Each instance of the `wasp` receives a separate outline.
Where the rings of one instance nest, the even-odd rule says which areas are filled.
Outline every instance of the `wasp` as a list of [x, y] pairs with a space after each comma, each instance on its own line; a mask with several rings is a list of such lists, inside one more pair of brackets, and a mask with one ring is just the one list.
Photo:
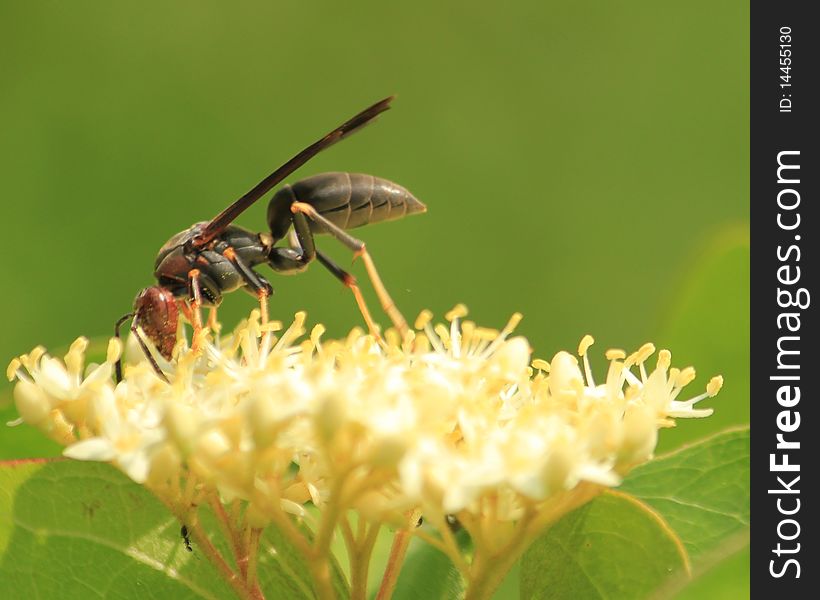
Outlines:
[[[157, 284], [143, 289], [137, 295], [132, 310], [117, 321], [114, 333], [118, 338], [121, 325], [131, 318], [131, 330], [158, 376], [168, 381], [151, 352], [143, 334], [163, 358], [171, 360], [181, 313], [193, 328], [192, 349], [197, 350], [203, 328], [201, 307], [219, 307], [225, 293], [242, 289], [259, 299], [263, 319], [267, 317], [267, 301], [273, 290], [269, 282], [253, 268], [264, 264], [278, 274], [302, 273], [315, 259], [352, 292], [370, 332], [378, 338], [378, 332], [355, 279], [315, 246], [314, 234], [328, 234], [352, 251], [355, 258], [361, 258], [382, 307], [402, 336], [408, 331], [406, 322], [391, 298], [364, 243], [346, 231], [372, 223], [397, 219], [426, 211], [426, 206], [399, 184], [372, 175], [342, 172], [322, 173], [281, 187], [270, 199], [267, 210], [268, 231], [257, 233], [233, 224], [237, 217], [318, 153], [359, 130], [389, 108], [394, 97], [390, 96], [365, 109], [298, 153], [209, 221], [197, 223], [171, 237], [159, 250], [153, 267]], [[122, 379], [122, 367], [119, 361], [116, 367], [117, 382]], [[287, 237], [285, 245], [278, 244]]]

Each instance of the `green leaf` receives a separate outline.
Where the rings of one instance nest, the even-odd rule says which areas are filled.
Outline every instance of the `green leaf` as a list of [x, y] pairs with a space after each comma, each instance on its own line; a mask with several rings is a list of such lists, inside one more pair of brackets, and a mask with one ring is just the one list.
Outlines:
[[714, 407], [714, 414], [707, 419], [694, 419], [678, 422], [678, 427], [661, 432], [658, 450], [665, 451], [718, 432], [732, 426], [748, 423], [750, 414], [749, 327], [750, 251], [748, 223], [722, 228], [704, 248], [701, 255], [691, 261], [692, 265], [671, 300], [660, 305], [668, 307], [658, 335], [653, 337], [658, 346], [671, 349], [675, 366], [695, 365], [699, 378], [687, 387], [681, 399], [697, 395], [712, 375], [723, 374], [725, 383], [719, 395], [697, 404], [701, 408]]
[[[194, 541], [193, 552], [187, 552], [180, 536], [180, 524], [154, 496], [110, 466], [98, 463], [57, 460], [0, 463], [0, 515], [11, 515], [0, 520], [0, 598], [57, 598], [66, 599], [95, 597], [118, 598], [198, 598], [219, 599], [236, 597], [231, 587], [222, 579]], [[296, 558], [292, 549], [270, 528], [262, 539], [259, 568], [261, 585], [269, 598], [296, 599], [314, 598], [304, 564]], [[231, 554], [210, 512], [199, 510], [203, 525], [217, 548], [226, 557]], [[346, 596], [346, 585], [336, 568], [332, 576], [340, 597]]]
[[692, 580], [679, 583], [684, 584], [679, 587], [670, 586], [656, 594], [656, 598], [673, 598], [677, 600], [736, 600], [740, 598], [749, 598], [751, 594], [750, 585], [750, 550], [747, 539], [746, 547], [707, 571], [703, 571], [701, 567], [696, 567]]
[[[447, 556], [436, 548], [415, 538], [411, 543], [392, 600], [417, 600], [422, 598], [426, 600], [450, 600], [462, 597], [464, 589], [464, 582], [458, 570]], [[461, 546], [466, 546], [469, 537], [463, 531], [456, 534]]]
[[8, 393], [10, 406], [0, 410], [0, 461], [11, 460], [23, 460], [33, 458], [49, 458], [62, 456], [63, 447], [45, 436], [42, 432], [34, 427], [24, 424], [8, 428], [6, 424], [16, 420], [19, 416], [18, 412], [11, 399], [11, 392]]
[[[750, 438], [748, 426], [727, 431], [669, 453], [635, 469], [626, 479], [620, 490], [630, 493], [656, 510], [679, 536], [692, 560], [694, 578], [699, 578], [729, 557], [743, 550], [748, 544], [750, 517]], [[686, 581], [673, 581], [659, 591], [659, 595], [666, 596], [683, 587]], [[747, 578], [742, 575], [734, 581], [743, 581]], [[743, 571], [743, 563], [733, 569]], [[718, 577], [716, 585], [721, 583]]]
[[153, 496], [108, 465], [67, 461], [5, 463], [0, 471], [0, 486], [3, 490], [1, 512], [12, 516], [0, 531], [0, 547], [3, 551], [0, 567], [0, 597], [87, 598], [91, 596], [123, 598], [166, 597], [183, 598], [231, 598], [233, 593], [198, 552], [187, 553], [179, 535], [180, 525]]
[[566, 516], [531, 547], [523, 557], [521, 579], [522, 598], [625, 598], [667, 597], [682, 588], [689, 580], [690, 561], [697, 576], [746, 546], [749, 523], [749, 428], [740, 428], [727, 431], [660, 457], [634, 470], [617, 492], [609, 492]]
[[681, 539], [693, 561], [720, 546], [722, 542], [742, 533], [749, 527], [750, 511], [750, 483], [749, 462], [750, 442], [749, 429], [746, 427], [727, 431], [659, 457], [633, 470], [626, 479], [620, 489], [637, 497], [661, 514]]
[[665, 581], [670, 574], [687, 569], [687, 558], [681, 543], [660, 517], [630, 496], [616, 492], [607, 492], [564, 517], [530, 547], [523, 557], [521, 565], [521, 598], [531, 600], [576, 598], [591, 599], [616, 599], [633, 600], [645, 597]]

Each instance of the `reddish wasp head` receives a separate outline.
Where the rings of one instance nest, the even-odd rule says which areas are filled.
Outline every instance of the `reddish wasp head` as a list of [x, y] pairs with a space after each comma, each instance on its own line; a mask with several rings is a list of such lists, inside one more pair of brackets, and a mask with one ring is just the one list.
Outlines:
[[143, 331], [154, 344], [158, 352], [167, 360], [171, 359], [173, 349], [175, 345], [178, 321], [178, 308], [172, 293], [168, 290], [159, 286], [151, 286], [140, 291], [135, 300], [134, 306], [135, 312], [135, 321]]

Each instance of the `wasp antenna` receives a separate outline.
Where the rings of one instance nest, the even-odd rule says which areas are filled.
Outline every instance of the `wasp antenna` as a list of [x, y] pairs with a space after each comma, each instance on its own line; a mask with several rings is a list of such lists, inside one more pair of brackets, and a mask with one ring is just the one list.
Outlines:
[[[128, 312], [115, 322], [114, 337], [121, 340], [120, 329], [123, 323], [135, 316], [135, 312]], [[115, 364], [115, 368], [116, 382], [118, 383], [122, 381], [122, 352]]]

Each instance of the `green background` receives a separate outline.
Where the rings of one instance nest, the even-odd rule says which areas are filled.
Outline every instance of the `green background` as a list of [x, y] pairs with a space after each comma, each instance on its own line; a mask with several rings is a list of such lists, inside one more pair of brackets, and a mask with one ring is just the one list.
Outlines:
[[[214, 215], [295, 152], [376, 99], [397, 92], [395, 106], [379, 123], [319, 156], [297, 175], [342, 169], [372, 173], [404, 184], [429, 206], [428, 214], [356, 231], [366, 241], [394, 298], [410, 320], [424, 307], [440, 315], [458, 301], [469, 305], [472, 318], [487, 326], [501, 326], [514, 310], [526, 315], [518, 331], [528, 337], [537, 355], [548, 359], [560, 348], [574, 349], [585, 332], [596, 336], [593, 365], [603, 375], [602, 351], [610, 346], [632, 349], [648, 339], [673, 350], [673, 363], [698, 367], [698, 388], [714, 373], [724, 373], [727, 387], [715, 401], [716, 416], [662, 434], [661, 450], [749, 419], [748, 351], [748, 151], [748, 5], [734, 1], [673, 4], [650, 2], [328, 2], [1, 2], [0, 7], [0, 201], [3, 229], [0, 361], [40, 344], [59, 349], [79, 335], [106, 336], [140, 287], [150, 284], [155, 251], [173, 233]], [[285, 320], [302, 308], [337, 336], [362, 321], [348, 292], [316, 265], [300, 277], [269, 276], [276, 290], [271, 316]], [[748, 594], [747, 556], [697, 582], [700, 597], [732, 598]], [[25, 428], [0, 432], [0, 457], [46, 455], [55, 451]], [[253, 306], [252, 298], [236, 293], [225, 300], [220, 318], [232, 324]], [[264, 200], [240, 218], [240, 225], [264, 229]], [[319, 239], [320, 245], [345, 266], [350, 255], [331, 240]], [[353, 266], [380, 321], [384, 322], [359, 264]], [[14, 418], [5, 384], [0, 418]]]

